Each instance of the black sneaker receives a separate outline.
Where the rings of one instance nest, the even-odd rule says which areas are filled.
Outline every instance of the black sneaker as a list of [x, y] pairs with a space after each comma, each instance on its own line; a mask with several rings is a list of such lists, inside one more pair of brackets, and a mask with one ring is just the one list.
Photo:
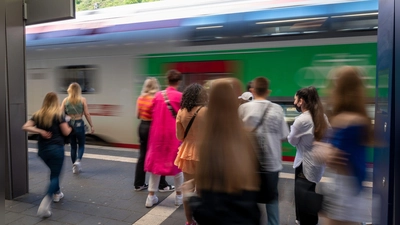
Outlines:
[[143, 186], [135, 186], [135, 191], [139, 191], [143, 190], [148, 189], [148, 184], [144, 184]]

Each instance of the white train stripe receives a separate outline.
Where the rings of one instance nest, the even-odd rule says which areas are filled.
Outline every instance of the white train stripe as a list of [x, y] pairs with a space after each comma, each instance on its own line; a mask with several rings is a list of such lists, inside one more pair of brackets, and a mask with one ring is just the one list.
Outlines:
[[[84, 156], [85, 158], [94, 159], [123, 162], [130, 163], [137, 163], [138, 159], [136, 158], [123, 157], [106, 155], [102, 154], [97, 154], [85, 153]], [[295, 174], [291, 173], [280, 172], [280, 176], [278, 177], [285, 179], [294, 179], [294, 175]], [[371, 188], [373, 187], [373, 183], [368, 181], [364, 181], [362, 186]], [[323, 177], [320, 182], [332, 182], [331, 178], [327, 177]], [[36, 148], [28, 148], [28, 152], [38, 153]], [[65, 156], [70, 156], [70, 152], [66, 151], [65, 152]]]
[[134, 225], [146, 225], [150, 224], [154, 225], [158, 225], [160, 224], [170, 216], [178, 207], [179, 206], [175, 206], [175, 196], [176, 196], [175, 192], [173, 192], [165, 199], [157, 205], [151, 210], [133, 224]]

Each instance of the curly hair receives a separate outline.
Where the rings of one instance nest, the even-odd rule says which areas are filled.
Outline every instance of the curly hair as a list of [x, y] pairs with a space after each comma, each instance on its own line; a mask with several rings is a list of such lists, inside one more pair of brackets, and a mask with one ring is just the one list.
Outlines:
[[205, 105], [207, 101], [208, 96], [206, 91], [203, 87], [203, 86], [197, 83], [194, 83], [185, 88], [185, 89], [183, 93], [181, 102], [180, 106], [181, 110], [186, 108], [189, 113], [194, 107], [201, 105]]

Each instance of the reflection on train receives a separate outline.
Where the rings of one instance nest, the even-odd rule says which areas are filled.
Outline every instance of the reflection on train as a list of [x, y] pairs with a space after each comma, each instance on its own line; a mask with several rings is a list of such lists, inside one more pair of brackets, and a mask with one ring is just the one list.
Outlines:
[[[297, 114], [292, 107], [294, 93], [303, 86], [315, 85], [322, 96], [327, 96], [326, 87], [331, 69], [341, 65], [352, 65], [362, 67], [366, 73], [364, 79], [368, 89], [368, 98], [373, 99], [375, 94], [376, 31], [377, 27], [377, 11], [359, 12], [350, 16], [348, 11], [310, 17], [307, 13], [308, 6], [302, 11], [293, 7], [289, 9], [271, 9], [269, 15], [277, 15], [276, 18], [261, 19], [259, 12], [241, 13], [242, 17], [233, 14], [183, 19], [180, 23], [188, 26], [169, 28], [156, 26], [144, 31], [124, 32], [87, 36], [77, 39], [65, 37], [40, 40], [34, 40], [29, 36], [26, 48], [28, 112], [29, 116], [40, 107], [42, 99], [47, 92], [57, 90], [62, 100], [66, 95], [66, 88], [70, 82], [77, 82], [82, 86], [83, 94], [87, 99], [97, 131], [91, 139], [116, 146], [137, 148], [139, 143], [137, 131], [138, 121], [135, 116], [135, 104], [145, 78], [149, 76], [157, 77], [164, 88], [165, 82], [164, 73], [171, 68], [180, 70], [184, 75], [181, 90], [190, 83], [197, 82], [203, 84], [208, 80], [224, 77], [237, 77], [245, 83], [258, 76], [265, 76], [270, 80], [272, 93], [269, 99], [283, 106], [288, 124], [292, 123]], [[295, 149], [285, 142], [283, 156], [285, 160], [293, 160]], [[374, 114], [372, 100], [368, 108], [372, 118]], [[176, 32], [180, 39], [171, 39], [170, 32]], [[228, 18], [255, 18], [234, 21]], [[147, 38], [143, 40], [136, 39], [135, 35]], [[198, 21], [209, 21], [199, 26]], [[280, 10], [284, 10], [286, 14], [279, 14]], [[372, 152], [368, 160], [372, 163]], [[46, 36], [52, 36], [49, 31]]]

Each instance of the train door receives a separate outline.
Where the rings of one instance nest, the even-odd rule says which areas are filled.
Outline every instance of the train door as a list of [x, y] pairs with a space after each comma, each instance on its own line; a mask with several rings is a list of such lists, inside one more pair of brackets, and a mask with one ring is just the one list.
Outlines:
[[181, 62], [169, 63], [165, 65], [164, 69], [167, 70], [171, 69], [175, 69], [179, 71], [183, 74], [183, 79], [180, 86], [179, 90], [183, 91], [185, 87], [193, 83], [198, 83], [202, 85], [206, 84], [207, 81], [215, 79], [234, 76], [236, 65], [236, 61], [227, 61], [219, 60], [217, 61], [207, 61], [185, 62]]

